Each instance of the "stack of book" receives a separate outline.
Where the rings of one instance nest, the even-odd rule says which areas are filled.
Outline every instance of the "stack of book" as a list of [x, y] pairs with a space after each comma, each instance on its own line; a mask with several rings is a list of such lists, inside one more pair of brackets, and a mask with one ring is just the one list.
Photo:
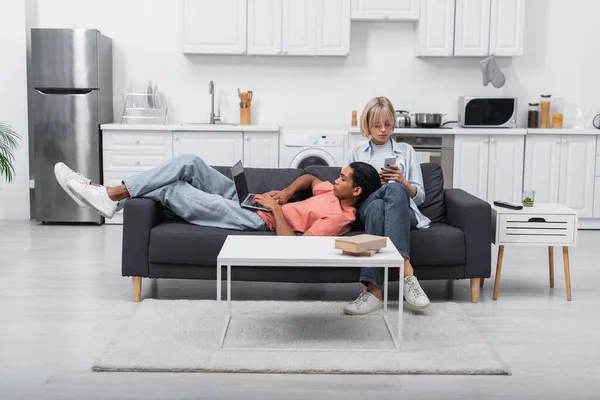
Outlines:
[[335, 248], [342, 250], [343, 254], [358, 256], [371, 256], [378, 252], [381, 249], [387, 247], [387, 237], [365, 234], [352, 236], [335, 239]]

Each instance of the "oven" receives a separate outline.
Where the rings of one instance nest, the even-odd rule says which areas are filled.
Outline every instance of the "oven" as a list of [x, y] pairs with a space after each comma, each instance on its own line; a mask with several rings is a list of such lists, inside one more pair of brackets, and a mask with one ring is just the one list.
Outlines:
[[454, 134], [404, 134], [395, 134], [393, 137], [396, 142], [404, 142], [410, 144], [416, 151], [420, 163], [425, 163], [429, 162], [441, 165], [444, 177], [444, 188], [453, 188], [453, 182], [454, 145]]

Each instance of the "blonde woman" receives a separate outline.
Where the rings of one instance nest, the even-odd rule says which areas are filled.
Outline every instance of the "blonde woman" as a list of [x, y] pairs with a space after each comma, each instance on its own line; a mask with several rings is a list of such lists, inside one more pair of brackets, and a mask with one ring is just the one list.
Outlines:
[[[364, 223], [366, 233], [388, 237], [404, 257], [404, 295], [406, 302], [419, 309], [427, 307], [430, 302], [414, 274], [414, 270], [410, 262], [409, 243], [411, 230], [428, 228], [430, 220], [421, 213], [417, 207], [425, 201], [425, 194], [422, 173], [416, 153], [411, 144], [395, 142], [391, 138], [395, 120], [394, 108], [387, 97], [377, 97], [368, 102], [362, 114], [360, 124], [362, 135], [369, 139], [369, 143], [350, 150], [345, 164], [358, 161], [369, 163], [379, 171], [382, 187], [368, 197], [359, 209], [357, 217]], [[362, 268], [360, 280], [366, 287], [355, 301], [345, 306], [344, 313], [352, 315], [363, 315], [382, 308], [382, 288], [384, 277], [383, 268]], [[384, 166], [385, 158], [395, 157], [396, 161], [394, 165]]]

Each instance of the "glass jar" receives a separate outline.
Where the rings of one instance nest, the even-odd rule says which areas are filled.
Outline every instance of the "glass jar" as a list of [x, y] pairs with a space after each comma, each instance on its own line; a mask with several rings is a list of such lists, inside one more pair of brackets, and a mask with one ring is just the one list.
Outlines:
[[528, 120], [528, 128], [538, 128], [539, 126], [539, 103], [529, 103]]
[[552, 101], [551, 109], [552, 119], [552, 128], [558, 129], [562, 129], [563, 127], [565, 100], [563, 97], [554, 97]]
[[525, 207], [533, 207], [535, 200], [535, 191], [531, 190], [523, 190], [522, 197], [522, 205]]
[[539, 128], [550, 128], [550, 122], [551, 114], [550, 110], [551, 104], [551, 95], [541, 95], [540, 108], [541, 112], [540, 113], [540, 123]]

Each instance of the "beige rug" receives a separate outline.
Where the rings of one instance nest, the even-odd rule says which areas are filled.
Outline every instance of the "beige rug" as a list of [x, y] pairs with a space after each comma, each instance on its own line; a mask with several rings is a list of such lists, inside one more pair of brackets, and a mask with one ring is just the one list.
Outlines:
[[[460, 307], [454, 303], [435, 303], [421, 313], [404, 311], [403, 347], [401, 353], [381, 351], [375, 349], [391, 349], [393, 345], [381, 318], [351, 317], [342, 315], [344, 303], [322, 302], [233, 302], [233, 315], [224, 347], [251, 347], [259, 350], [217, 350], [217, 338], [221, 336], [224, 319], [221, 308], [215, 301], [159, 300], [144, 300], [132, 320], [108, 346], [93, 366], [94, 371], [166, 371], [289, 373], [400, 374], [511, 374], [490, 345], [486, 343]], [[335, 349], [340, 351], [287, 351], [283, 349]], [[396, 324], [397, 306], [391, 305], [391, 323]], [[260, 350], [265, 347], [281, 348], [282, 352]], [[370, 349], [365, 351], [345, 351], [345, 349]]]

